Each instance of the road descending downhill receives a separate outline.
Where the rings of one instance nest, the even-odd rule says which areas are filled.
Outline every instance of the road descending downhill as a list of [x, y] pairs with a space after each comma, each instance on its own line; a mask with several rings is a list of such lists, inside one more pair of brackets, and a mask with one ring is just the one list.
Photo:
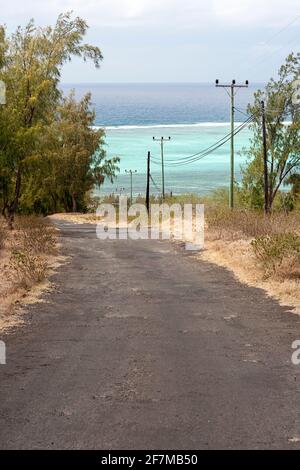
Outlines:
[[44, 294], [44, 302], [28, 306], [26, 325], [3, 337], [7, 350], [7, 365], [0, 365], [0, 449], [239, 449], [300, 448], [300, 367], [292, 364], [292, 343], [300, 337], [300, 318], [266, 296], [263, 291], [240, 284], [228, 270], [198, 260], [190, 251], [166, 241], [97, 240], [95, 226], [56, 221], [62, 236], [63, 253], [71, 258], [51, 277], [56, 286], [52, 292]]

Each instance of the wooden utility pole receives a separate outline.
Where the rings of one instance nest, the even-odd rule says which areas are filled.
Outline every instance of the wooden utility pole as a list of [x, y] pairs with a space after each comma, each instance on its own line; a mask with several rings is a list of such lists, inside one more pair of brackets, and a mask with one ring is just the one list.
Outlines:
[[162, 197], [164, 200], [165, 196], [165, 187], [164, 168], [164, 143], [171, 140], [171, 137], [166, 138], [164, 137], [158, 138], [153, 137], [153, 141], [160, 141], [161, 143], [161, 155], [162, 173]]
[[133, 200], [133, 173], [137, 173], [137, 170], [134, 170], [134, 171], [130, 169], [131, 170], [125, 170], [126, 173], [130, 174], [130, 204], [132, 204]]
[[230, 97], [231, 103], [231, 111], [230, 115], [231, 127], [231, 140], [230, 163], [230, 181], [229, 202], [229, 206], [232, 210], [234, 207], [234, 176], [235, 172], [234, 165], [234, 123], [235, 107], [234, 105], [235, 89], [248, 88], [249, 83], [247, 79], [244, 85], [238, 85], [234, 79], [231, 84], [219, 84], [219, 80], [216, 80], [216, 87], [222, 87], [220, 88], [230, 89], [230, 94], [228, 93]]
[[146, 196], [146, 206], [148, 214], [149, 214], [150, 210], [150, 157], [151, 155], [149, 150], [147, 158], [147, 179]]
[[267, 149], [266, 124], [265, 115], [265, 105], [264, 101], [261, 101], [262, 118], [262, 122], [263, 144], [263, 149], [264, 171], [264, 210], [266, 215], [270, 212], [269, 201], [269, 193], [268, 174], [268, 170]]

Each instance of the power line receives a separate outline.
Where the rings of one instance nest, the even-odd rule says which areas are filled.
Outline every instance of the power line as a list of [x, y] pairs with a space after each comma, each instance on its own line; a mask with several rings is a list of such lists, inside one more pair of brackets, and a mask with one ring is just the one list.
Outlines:
[[242, 114], [247, 117], [250, 115], [248, 113], [243, 111], [236, 107], [234, 109], [238, 112]]
[[[283, 109], [275, 108], [268, 107], [267, 109], [266, 107], [264, 112], [266, 116], [268, 114], [270, 115], [276, 113], [283, 113], [283, 116], [286, 116], [290, 114], [292, 112], [290, 111], [283, 112]], [[249, 114], [247, 112], [247, 110], [242, 110], [238, 108], [234, 107], [236, 108], [234, 109], [245, 116], [249, 116]], [[261, 111], [257, 111], [252, 115], [260, 115], [261, 113]]]
[[[202, 159], [202, 157], [206, 156], [213, 152], [217, 150], [224, 145], [230, 140], [231, 140], [232, 135], [231, 132], [228, 136], [219, 143], [218, 143], [213, 146], [212, 146], [205, 151], [200, 154], [196, 157], [192, 158], [188, 160], [188, 164], [190, 161], [191, 163], [198, 160], [198, 159]], [[253, 119], [252, 115], [250, 118], [245, 121], [242, 125], [235, 129], [234, 133], [234, 137], [236, 135], [248, 125]]]
[[[183, 162], [187, 160], [192, 159], [205, 153], [206, 154], [209, 150], [214, 148], [219, 144], [223, 142], [226, 143], [231, 136], [231, 131], [219, 140], [207, 148], [203, 150], [192, 155], [175, 159], [166, 159], [165, 162], [170, 163], [178, 163], [182, 161]], [[241, 129], [245, 127], [245, 124], [249, 124], [248, 123], [252, 118], [252, 116], [249, 116], [248, 119], [235, 128], [235, 133], [236, 133]], [[159, 159], [157, 157], [153, 156], [151, 158], [155, 164], [155, 158], [158, 163]]]
[[[166, 163], [165, 165], [170, 167], [171, 166], [180, 166], [189, 164], [194, 163], [200, 160], [219, 149], [221, 147], [228, 142], [231, 138], [231, 132], [230, 134], [212, 146], [202, 152], [197, 154], [196, 153], [194, 157], [187, 157], [190, 159], [184, 160], [177, 160], [172, 163], [170, 162]], [[254, 120], [254, 116], [252, 114], [242, 125], [235, 129], [234, 136], [238, 134], [240, 132], [246, 127]], [[152, 161], [155, 165], [159, 165], [158, 161], [153, 160]]]
[[[268, 58], [275, 53], [279, 51], [283, 48], [286, 47], [295, 41], [295, 39], [298, 39], [299, 35], [298, 33], [297, 37], [295, 37], [287, 43], [286, 44], [282, 44], [278, 47], [274, 49], [271, 51], [256, 55], [256, 57], [254, 57], [254, 62], [257, 66], [259, 65]], [[269, 44], [277, 37], [285, 31], [300, 19], [300, 15], [298, 15], [298, 16], [274, 34], [268, 39], [264, 42], [264, 46]], [[247, 72], [253, 69], [253, 63], [249, 63], [245, 70]]]
[[[212, 153], [225, 144], [231, 139], [231, 132], [229, 135], [222, 139], [222, 140], [219, 144], [218, 142], [212, 146], [198, 154], [185, 160], [174, 160], [173, 163], [170, 160], [166, 165], [168, 166], [189, 164], [195, 162]], [[249, 124], [250, 124], [253, 119], [253, 117], [251, 117], [240, 126], [236, 129], [234, 135], [236, 135], [242, 130]], [[154, 159], [153, 161], [154, 164], [158, 164]]]
[[269, 44], [272, 40], [278, 36], [284, 31], [287, 29], [299, 19], [300, 19], [300, 15], [299, 15], [295, 18], [289, 23], [277, 32], [271, 36], [268, 40], [264, 42], [265, 45]]
[[[210, 150], [199, 156], [186, 162], [182, 162], [177, 164], [176, 163], [173, 165], [177, 166], [180, 166], [188, 164], [194, 163], [213, 153], [223, 146], [224, 145], [231, 140], [231, 134], [227, 139], [227, 140], [220, 144], [216, 146]], [[235, 136], [249, 124], [247, 122], [247, 124], [243, 126], [240, 130], [234, 133], [234, 137]], [[250, 120], [249, 123], [251, 122]]]
[[161, 192], [161, 190], [157, 185], [154, 180], [150, 172], [150, 178], [155, 188], [160, 192]]

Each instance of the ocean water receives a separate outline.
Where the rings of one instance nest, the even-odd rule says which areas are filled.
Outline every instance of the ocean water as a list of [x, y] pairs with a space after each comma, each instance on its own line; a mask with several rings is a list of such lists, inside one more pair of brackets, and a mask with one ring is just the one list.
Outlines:
[[[230, 133], [230, 101], [225, 89], [216, 88], [213, 84], [98, 84], [62, 85], [65, 93], [74, 88], [78, 98], [87, 92], [91, 92], [93, 104], [96, 112], [96, 125], [106, 128], [106, 146], [107, 156], [120, 156], [120, 172], [113, 184], [106, 182], [97, 193], [101, 195], [109, 193], [130, 193], [130, 179], [125, 170], [137, 171], [133, 176], [133, 191], [135, 195], [144, 194], [146, 185], [147, 152], [150, 151], [155, 160], [160, 159], [160, 142], [153, 142], [153, 135], [157, 138], [170, 136], [171, 140], [165, 144], [165, 183], [166, 191], [176, 194], [189, 193], [206, 194], [216, 188], [228, 186], [230, 166], [230, 146], [229, 142], [201, 160], [184, 166], [177, 166], [167, 161], [189, 156], [206, 149]], [[261, 85], [251, 85], [248, 89], [240, 89], [236, 95], [236, 125], [244, 121], [247, 104], [252, 101], [254, 91]], [[236, 180], [240, 182], [241, 174], [240, 169], [246, 159], [238, 153], [249, 146], [251, 131], [246, 128], [235, 137], [236, 160], [235, 158]], [[154, 182], [151, 186], [151, 192], [158, 195], [161, 190], [161, 168], [159, 164], [151, 163], [151, 174]]]

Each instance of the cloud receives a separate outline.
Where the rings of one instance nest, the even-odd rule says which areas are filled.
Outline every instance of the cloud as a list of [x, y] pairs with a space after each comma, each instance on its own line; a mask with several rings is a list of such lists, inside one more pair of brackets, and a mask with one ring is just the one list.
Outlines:
[[216, 20], [220, 20], [235, 26], [241, 25], [244, 27], [260, 26], [264, 25], [266, 28], [275, 27], [279, 27], [285, 23], [292, 21], [295, 17], [300, 15], [299, 0], [287, 0], [283, 2], [282, 0], [242, 0], [244, 1], [228, 0], [224, 1], [220, 0], [213, 0], [213, 9]]
[[[12, 20], [16, 19], [23, 23], [30, 17], [35, 17], [40, 22], [52, 20], [62, 11], [71, 10], [87, 19], [91, 25], [102, 27], [122, 27], [133, 26], [158, 28], [166, 24], [177, 29], [207, 29], [213, 27], [234, 28], [251, 28], [263, 25], [267, 28], [280, 26], [292, 20], [295, 16], [300, 15], [299, 0], [257, 0], [183, 0], [66, 0], [49, 0], [45, 3], [38, 0], [13, 0], [5, 2], [5, 6], [2, 10], [2, 18]], [[3, 4], [5, 0], [0, 0]]]
[[[108, 81], [121, 79], [153, 81], [164, 80], [207, 80], [220, 74], [231, 77], [232, 71], [258, 79], [273, 74], [288, 53], [298, 47], [298, 31], [300, 20], [290, 23], [300, 15], [299, 0], [208, 0], [50, 0], [46, 2], [38, 0], [0, 0], [1, 14], [0, 22], [7, 24], [9, 31], [13, 31], [18, 24], [24, 25], [32, 16], [39, 25], [53, 24], [59, 13], [71, 10], [85, 19], [90, 27], [87, 39], [91, 43], [99, 45], [103, 51], [105, 60], [101, 69], [101, 77]], [[81, 73], [83, 80], [90, 80], [94, 73], [97, 81], [100, 72], [85, 68], [82, 72], [76, 61], [69, 68], [68, 80], [71, 81]], [[250, 71], [244, 69], [247, 65]]]

